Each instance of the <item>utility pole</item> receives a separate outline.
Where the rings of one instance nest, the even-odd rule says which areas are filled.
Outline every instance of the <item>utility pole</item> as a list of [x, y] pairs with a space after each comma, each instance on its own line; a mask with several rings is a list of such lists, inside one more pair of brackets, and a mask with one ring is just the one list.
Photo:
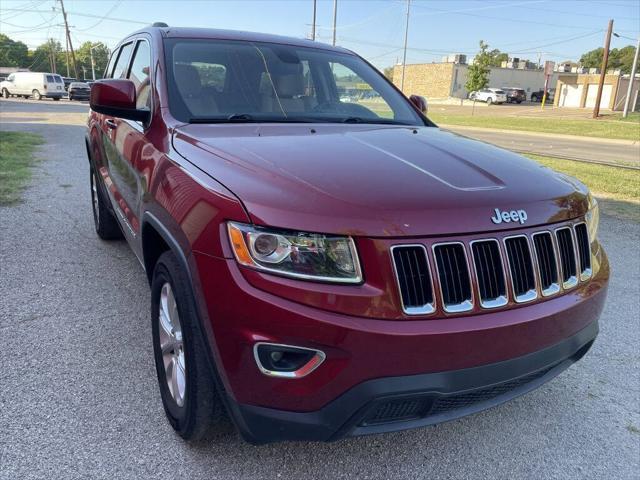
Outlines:
[[406, 62], [407, 47], [408, 35], [409, 24], [410, 8], [410, 0], [407, 0], [406, 19], [405, 34], [404, 38], [403, 57], [402, 69], [401, 80], [400, 90], [403, 91], [404, 87], [405, 74]]
[[78, 72], [76, 60], [70, 35], [67, 19], [67, 15], [64, 6], [63, 0], [59, 0], [60, 2], [65, 26], [67, 42], [71, 51], [72, 60], [74, 71], [75, 78], [78, 78]]
[[337, 11], [337, 0], [334, 0], [333, 17], [333, 32], [332, 45], [335, 46], [336, 44], [336, 31]]
[[[634, 59], [632, 66], [627, 93], [624, 106], [623, 114], [623, 118], [626, 118], [628, 116], [630, 101], [631, 103], [631, 96], [633, 92], [633, 88], [637, 67], [640, 48], [640, 35], [638, 41], [636, 47]], [[633, 112], [635, 105], [635, 103], [631, 111]], [[640, 91], [640, 85], [639, 88]]]
[[68, 78], [70, 76], [69, 65], [69, 49], [68, 38], [65, 37], [66, 43], [65, 51], [66, 59], [66, 72]]
[[311, 40], [315, 42], [316, 32], [316, 18], [317, 0], [313, 0], [313, 6], [312, 25]]
[[598, 118], [600, 109], [600, 104], [606, 73], [608, 62], [609, 53], [611, 37], [613, 28], [613, 19], [609, 19], [608, 28], [605, 40], [602, 65], [601, 71], [593, 114], [594, 119]]
[[56, 70], [56, 62], [55, 47], [55, 43], [53, 39], [51, 39], [50, 42], [50, 47], [51, 67], [51, 72], [53, 73], [57, 73]]

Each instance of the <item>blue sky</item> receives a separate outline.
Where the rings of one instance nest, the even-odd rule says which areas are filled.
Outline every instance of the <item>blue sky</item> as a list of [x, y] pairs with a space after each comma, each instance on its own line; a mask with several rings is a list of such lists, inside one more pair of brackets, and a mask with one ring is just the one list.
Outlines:
[[[446, 53], [465, 53], [471, 56], [477, 51], [479, 39], [516, 57], [537, 60], [539, 54], [545, 59], [559, 61], [578, 58], [585, 51], [602, 46], [608, 19], [614, 18], [614, 31], [627, 38], [613, 38], [612, 48], [634, 44], [640, 30], [640, 0], [613, 0], [609, 1], [583, 0], [411, 0], [411, 9], [407, 63], [436, 62]], [[223, 28], [256, 31], [303, 37], [310, 33], [313, 0], [237, 0], [233, 1], [145, 0], [64, 0], [75, 46], [84, 41], [102, 41], [113, 47], [121, 37], [147, 23], [164, 21], [171, 25]], [[338, 44], [354, 50], [380, 67], [391, 65], [401, 58], [407, 0], [338, 0]], [[33, 47], [44, 42], [48, 37], [59, 39], [64, 46], [64, 36], [58, 2], [51, 0], [3, 0], [0, 4], [0, 31]], [[318, 40], [330, 43], [332, 32], [333, 0], [318, 0], [317, 13]]]

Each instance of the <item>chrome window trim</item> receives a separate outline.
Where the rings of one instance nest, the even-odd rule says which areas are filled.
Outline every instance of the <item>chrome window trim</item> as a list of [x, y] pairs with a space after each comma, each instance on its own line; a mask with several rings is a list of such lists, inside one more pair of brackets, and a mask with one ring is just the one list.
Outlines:
[[[559, 255], [556, 242], [556, 239], [552, 231], [548, 230], [542, 230], [531, 234], [533, 249], [533, 257], [537, 266], [538, 282], [538, 287], [543, 297], [549, 297], [558, 294], [561, 290], [560, 286], [561, 280], [561, 273], [558, 255]], [[556, 264], [556, 281], [550, 285], [547, 289], [542, 289], [542, 283], [540, 266], [540, 262], [535, 244], [535, 237], [538, 235], [543, 235], [548, 234], [551, 239], [554, 260]]]
[[[538, 278], [536, 274], [536, 270], [533, 264], [534, 259], [532, 252], [531, 244], [528, 236], [524, 234], [518, 234], [505, 237], [502, 239], [508, 267], [512, 293], [515, 303], [528, 303], [538, 298], [538, 288], [539, 290]], [[513, 276], [511, 270], [511, 266], [506, 241], [513, 238], [524, 238], [526, 241], [530, 256], [532, 265], [531, 266], [534, 278], [534, 288], [519, 296], [515, 292], [515, 286]]]
[[[399, 295], [402, 311], [408, 315], [429, 315], [435, 313], [436, 309], [436, 297], [434, 287], [433, 276], [427, 248], [422, 244], [400, 244], [391, 246], [390, 250], [391, 260], [395, 278], [397, 290]], [[397, 270], [393, 253], [396, 248], [403, 248], [414, 247], [419, 247], [424, 251], [428, 270], [433, 302], [424, 305], [420, 307], [405, 307], [400, 284], [398, 271]]]
[[[256, 342], [253, 347], [254, 359], [261, 373], [267, 376], [292, 379], [297, 379], [305, 377], [314, 371], [323, 363], [326, 358], [326, 354], [321, 350], [293, 345], [275, 343], [271, 342]], [[297, 370], [289, 372], [281, 372], [269, 370], [264, 367], [259, 358], [258, 347], [262, 345], [290, 348], [315, 352], [314, 357]], [[313, 366], [308, 371], [304, 371], [304, 368], [312, 362], [315, 362]]]
[[[451, 242], [447, 242], [435, 243], [431, 245], [432, 253], [434, 257], [435, 269], [437, 274], [440, 297], [444, 311], [448, 313], [460, 313], [469, 311], [473, 309], [475, 302], [475, 295], [467, 251], [465, 243], [460, 241], [453, 241]], [[470, 284], [470, 290], [471, 298], [460, 303], [448, 305], [444, 302], [442, 286], [441, 284], [437, 259], [436, 254], [436, 249], [438, 246], [453, 245], [457, 244], [462, 246], [468, 273], [468, 277]]]
[[[565, 226], [554, 229], [554, 236], [557, 243], [558, 239], [557, 236], [559, 231], [565, 230], [569, 230], [572, 239], [573, 245], [573, 252], [576, 270], [579, 268], [580, 263], [577, 257], [577, 253], [575, 233], [573, 227], [569, 225], [565, 225]], [[562, 290], [568, 290], [574, 288], [578, 283], [578, 276], [576, 272], [576, 275], [572, 275], [566, 282], [562, 282]], [[563, 270], [562, 261], [560, 261], [561, 276], [560, 279], [562, 280], [564, 272]], [[561, 254], [560, 249], [558, 244], [558, 259], [561, 260]]]
[[[508, 304], [509, 297], [507, 283], [507, 277], [504, 263], [503, 254], [499, 241], [495, 238], [487, 238], [483, 239], [477, 239], [469, 242], [469, 248], [471, 253], [472, 265], [474, 271], [476, 283], [475, 287], [477, 291], [477, 294], [481, 308], [490, 309], [502, 307]], [[500, 262], [502, 269], [505, 288], [505, 295], [497, 297], [496, 299], [485, 301], [482, 298], [479, 287], [479, 279], [475, 264], [475, 257], [473, 248], [473, 244], [481, 242], [494, 242], [497, 244], [500, 257]]]
[[[576, 253], [578, 252], [577, 237], [577, 232], [576, 227], [584, 224], [587, 238], [588, 249], [588, 253], [592, 266], [593, 264], [593, 258], [591, 244], [591, 239], [589, 236], [589, 230], [588, 226], [585, 221], [574, 223], [573, 228], [576, 241], [575, 249]], [[580, 267], [579, 279], [582, 282], [589, 280], [592, 276], [593, 272], [592, 267], [587, 268], [583, 268], [581, 259], [579, 253], [578, 255]]]

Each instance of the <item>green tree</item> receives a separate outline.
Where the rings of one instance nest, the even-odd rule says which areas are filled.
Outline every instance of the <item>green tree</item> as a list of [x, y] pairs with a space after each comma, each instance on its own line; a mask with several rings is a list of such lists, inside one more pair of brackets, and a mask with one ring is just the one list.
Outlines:
[[494, 49], [488, 52], [489, 59], [490, 57], [489, 64], [490, 66], [501, 67], [503, 61], [508, 61], [508, 54], [502, 52], [498, 49]]
[[465, 89], [469, 92], [481, 90], [487, 86], [489, 82], [488, 76], [489, 76], [491, 61], [491, 57], [488, 51], [488, 44], [481, 40], [479, 43], [480, 51], [475, 56], [472, 64], [468, 66], [467, 79], [465, 85]]
[[60, 43], [53, 39], [49, 39], [48, 41], [40, 45], [34, 50], [29, 52], [28, 65], [24, 65], [32, 70], [30, 71], [45, 72], [52, 72], [51, 60], [52, 52], [55, 56], [55, 73], [66, 75], [66, 65], [65, 54]]
[[93, 56], [96, 79], [102, 78], [109, 59], [109, 49], [103, 42], [90, 42], [86, 41], [75, 52], [79, 76], [84, 79], [92, 79], [91, 60], [91, 48], [93, 48]]
[[391, 66], [383, 69], [383, 73], [386, 78], [391, 82], [393, 82], [394, 72], [394, 68], [395, 67]]
[[0, 34], [0, 66], [17, 67], [24, 67], [28, 66], [28, 46], [22, 42], [13, 40], [4, 34]]
[[[623, 73], [630, 73], [635, 52], [635, 46], [629, 45], [619, 49], [615, 48], [610, 50], [608, 64], [608, 68], [613, 69], [621, 69]], [[604, 49], [600, 47], [585, 53], [580, 58], [580, 64], [585, 67], [590, 68], [601, 68]]]

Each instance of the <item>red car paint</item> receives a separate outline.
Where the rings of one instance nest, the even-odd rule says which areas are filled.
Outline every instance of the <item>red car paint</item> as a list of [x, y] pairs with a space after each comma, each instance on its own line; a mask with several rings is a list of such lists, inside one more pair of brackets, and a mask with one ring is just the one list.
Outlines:
[[[402, 310], [390, 253], [392, 245], [423, 243], [428, 247], [439, 242], [505, 237], [517, 233], [529, 233], [581, 221], [589, 207], [588, 191], [580, 182], [556, 173], [518, 155], [432, 127], [355, 124], [186, 124], [171, 116], [163, 46], [164, 38], [199, 38], [259, 41], [312, 47], [313, 43], [262, 35], [210, 30], [149, 28], [131, 36], [121, 43], [144, 38], [151, 45], [151, 87], [152, 117], [147, 125], [92, 111], [88, 123], [88, 152], [108, 191], [128, 242], [149, 273], [153, 266], [144, 242], [153, 226], [144, 223], [145, 214], [153, 216], [177, 242], [189, 268], [200, 313], [218, 371], [230, 397], [237, 403], [295, 412], [317, 411], [360, 383], [373, 379], [462, 369], [503, 361], [535, 352], [564, 340], [597, 320], [605, 300], [609, 271], [606, 255], [600, 246], [593, 247], [593, 278], [560, 295], [518, 305], [512, 299], [504, 306], [488, 312], [477, 305], [465, 314], [448, 314], [439, 305], [434, 315], [408, 316]], [[227, 220], [292, 230], [354, 236], [365, 279], [359, 286], [316, 283], [262, 273], [239, 265], [228, 242]], [[267, 377], [258, 370], [251, 350], [258, 340], [320, 349], [328, 355], [326, 361], [308, 376], [295, 380]], [[527, 224], [490, 222], [495, 210], [527, 209]]]

